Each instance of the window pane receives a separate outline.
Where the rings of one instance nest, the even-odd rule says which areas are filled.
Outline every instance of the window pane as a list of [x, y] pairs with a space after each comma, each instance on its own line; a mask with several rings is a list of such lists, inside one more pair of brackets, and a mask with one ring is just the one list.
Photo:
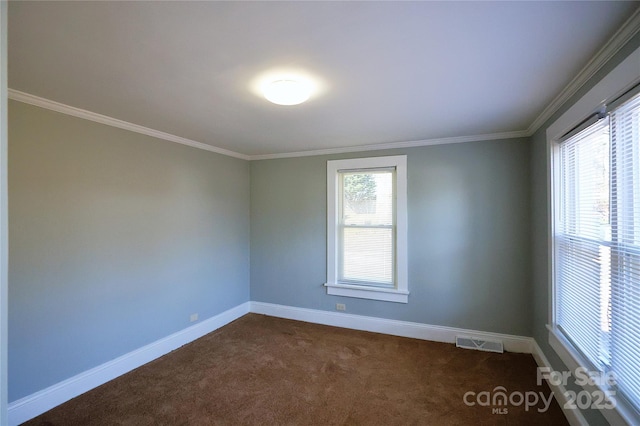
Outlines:
[[366, 172], [343, 172], [342, 177], [343, 181], [342, 204], [342, 223], [346, 225], [393, 225], [393, 171], [368, 171]]
[[610, 175], [609, 171], [610, 157], [610, 148], [608, 120], [604, 120], [564, 143], [561, 147], [562, 177], [563, 182], [562, 205], [562, 218], [561, 223], [563, 233], [598, 240], [610, 240]]
[[597, 368], [601, 368], [606, 361], [607, 348], [603, 346], [604, 338], [609, 330], [609, 322], [608, 318], [609, 306], [608, 292], [599, 284], [606, 284], [607, 290], [609, 279], [607, 264], [610, 257], [610, 249], [597, 243], [573, 238], [557, 238], [556, 243], [558, 252], [557, 257], [557, 272], [558, 288], [556, 294], [557, 305], [556, 322], [587, 359]]
[[613, 253], [614, 265], [611, 312], [611, 369], [615, 374], [618, 385], [619, 391], [638, 408], [640, 408], [640, 350], [640, 338], [640, 251], [633, 253], [629, 250], [614, 249]]
[[342, 244], [343, 258], [341, 281], [361, 281], [389, 285], [393, 285], [393, 230], [389, 228], [344, 227], [343, 232]]

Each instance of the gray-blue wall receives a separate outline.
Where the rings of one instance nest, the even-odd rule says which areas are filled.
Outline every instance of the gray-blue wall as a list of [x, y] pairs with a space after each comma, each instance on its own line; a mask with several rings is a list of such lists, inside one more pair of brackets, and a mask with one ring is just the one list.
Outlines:
[[[554, 369], [558, 371], [568, 371], [567, 367], [560, 359], [548, 343], [548, 331], [546, 326], [549, 322], [549, 291], [550, 287], [549, 276], [550, 260], [548, 243], [550, 228], [548, 217], [549, 207], [548, 165], [549, 159], [547, 151], [546, 129], [551, 125], [565, 112], [631, 53], [640, 46], [640, 33], [630, 41], [569, 100], [550, 118], [539, 129], [531, 138], [532, 198], [532, 231], [532, 253], [533, 257], [532, 274], [533, 336], [545, 354]], [[608, 424], [602, 415], [596, 410], [583, 410], [582, 413], [591, 425], [603, 425]]]
[[[529, 336], [531, 331], [530, 274], [530, 212], [529, 145], [527, 139], [489, 141], [337, 155], [251, 161], [251, 300], [307, 308], [334, 311], [336, 302], [346, 303], [348, 313], [415, 322]], [[409, 288], [409, 304], [401, 304], [327, 295], [323, 285], [326, 281], [326, 161], [331, 159], [408, 154]]]
[[249, 300], [249, 162], [179, 145], [12, 101], [9, 108], [9, 384], [9, 400], [13, 401], [54, 384], [189, 326], [189, 315], [195, 312], [203, 320]]

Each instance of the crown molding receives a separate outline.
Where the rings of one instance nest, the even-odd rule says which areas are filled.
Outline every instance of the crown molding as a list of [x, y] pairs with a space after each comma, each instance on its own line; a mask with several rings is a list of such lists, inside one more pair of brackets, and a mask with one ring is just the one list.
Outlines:
[[68, 115], [84, 119], [157, 138], [220, 154], [245, 160], [250, 158], [246, 155], [185, 138], [124, 121], [57, 102], [43, 98], [13, 89], [8, 89], [8, 95], [9, 99], [40, 107]]
[[520, 138], [529, 136], [528, 131], [516, 131], [490, 134], [443, 138], [412, 141], [375, 144], [315, 150], [293, 152], [274, 154], [250, 155], [249, 160], [262, 160], [286, 158], [312, 156], [358, 152], [395, 149], [437, 145], [464, 143], [483, 141]]
[[631, 16], [609, 40], [569, 83], [553, 100], [534, 121], [529, 127], [526, 132], [527, 136], [531, 136], [585, 84], [634, 36], [640, 31], [640, 6]]
[[332, 154], [416, 147], [423, 146], [460, 143], [491, 140], [525, 137], [529, 136], [526, 131], [519, 131], [491, 134], [412, 141], [375, 144], [315, 150], [259, 155], [247, 155], [195, 141], [135, 124], [71, 106], [16, 90], [8, 89], [8, 97], [13, 100], [55, 111], [61, 113], [157, 138], [245, 160], [256, 160], [299, 157]]

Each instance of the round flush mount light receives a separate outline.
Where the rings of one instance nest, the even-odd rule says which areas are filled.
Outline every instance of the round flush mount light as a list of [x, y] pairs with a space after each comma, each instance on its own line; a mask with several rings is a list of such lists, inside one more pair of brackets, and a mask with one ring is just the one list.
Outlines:
[[322, 78], [302, 68], [280, 67], [266, 70], [257, 75], [249, 82], [248, 87], [249, 91], [262, 100], [267, 100], [275, 104], [288, 106], [300, 104], [308, 100], [320, 97], [327, 91], [327, 84]]
[[307, 82], [300, 80], [286, 78], [272, 81], [263, 87], [263, 94], [266, 99], [275, 104], [288, 106], [301, 104], [302, 103], [309, 99], [312, 91], [312, 86]]

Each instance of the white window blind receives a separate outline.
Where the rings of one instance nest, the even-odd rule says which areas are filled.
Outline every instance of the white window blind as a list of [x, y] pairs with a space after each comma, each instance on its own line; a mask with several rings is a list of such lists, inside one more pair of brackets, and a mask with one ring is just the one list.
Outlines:
[[619, 392], [631, 401], [636, 408], [640, 408], [640, 93], [628, 101], [611, 113], [612, 165], [612, 214], [611, 293], [610, 322], [611, 331], [610, 342], [610, 367], [617, 377]]
[[609, 283], [605, 266], [610, 256], [609, 239], [609, 133], [608, 120], [603, 119], [560, 145], [561, 176], [560, 215], [555, 242], [557, 273], [556, 300], [556, 322], [594, 367], [600, 364], [602, 333], [608, 331], [607, 317], [608, 303], [606, 293], [600, 290]]
[[392, 287], [394, 283], [395, 208], [394, 183], [395, 170], [339, 171], [340, 187], [340, 198], [339, 237], [340, 241], [339, 260], [339, 282], [356, 284], [360, 282]]
[[557, 198], [554, 245], [555, 257], [555, 325], [587, 363], [587, 368], [613, 372], [617, 381], [616, 394], [637, 410], [640, 406], [640, 95], [636, 95], [612, 111], [604, 118], [563, 142], [558, 146], [559, 173], [555, 178]]

